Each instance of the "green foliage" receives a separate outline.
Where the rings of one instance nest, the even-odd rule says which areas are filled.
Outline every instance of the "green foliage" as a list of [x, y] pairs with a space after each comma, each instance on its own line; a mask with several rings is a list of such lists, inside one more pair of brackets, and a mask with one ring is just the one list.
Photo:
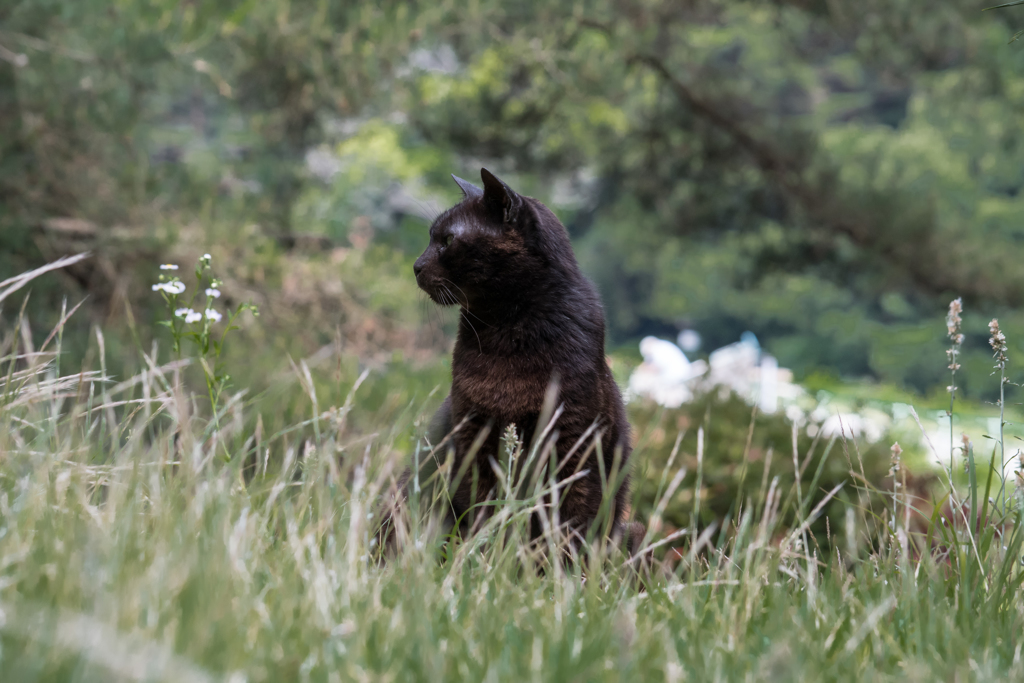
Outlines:
[[[206, 225], [206, 248], [264, 237], [287, 251], [303, 241], [337, 247], [370, 239], [409, 257], [422, 248], [424, 220], [458, 196], [446, 175], [487, 163], [556, 208], [569, 228], [586, 271], [598, 282], [606, 302], [613, 346], [695, 325], [712, 348], [751, 328], [780, 361], [804, 378], [818, 371], [880, 379], [922, 392], [942, 384], [941, 365], [931, 363], [940, 344], [929, 330], [930, 313], [958, 294], [977, 323], [998, 315], [1013, 349], [1024, 336], [1020, 242], [1022, 146], [1013, 120], [1024, 86], [1009, 13], [979, 13], [972, 3], [945, 0], [923, 15], [908, 1], [867, 3], [859, 13], [812, 4], [617, 2], [448, 5], [405, 2], [337, 4], [295, 0], [231, 3], [142, 0], [116, 3], [19, 0], [0, 9], [0, 275], [18, 273], [68, 251], [94, 249], [107, 265], [77, 270], [59, 286], [40, 280], [37, 301], [52, 312], [69, 286], [92, 296], [85, 310], [94, 321], [121, 315], [125, 296], [151, 318], [139, 265], [175, 248], [185, 226]], [[992, 397], [997, 386], [978, 371], [963, 389], [974, 398]], [[981, 368], [986, 353], [982, 334], [967, 339], [964, 363]], [[325, 175], [311, 171], [308, 154], [323, 154], [335, 167]]]
[[343, 116], [351, 118], [381, 98], [380, 84], [414, 39], [416, 23], [432, 13], [405, 1], [365, 6], [302, 2], [182, 3], [159, 0], [66, 3], [49, 0], [19, 0], [0, 7], [0, 221], [0, 280], [68, 252], [91, 249], [101, 255], [97, 266], [80, 268], [56, 288], [52, 279], [37, 282], [37, 298], [44, 309], [58, 309], [62, 293], [91, 294], [87, 309], [93, 321], [122, 316], [126, 298], [140, 306], [144, 320], [152, 316], [148, 273], [139, 270], [174, 248], [180, 234], [196, 223], [227, 228], [233, 246], [254, 231], [290, 246], [292, 205], [308, 182], [303, 160], [308, 148], [322, 140], [324, 127]]

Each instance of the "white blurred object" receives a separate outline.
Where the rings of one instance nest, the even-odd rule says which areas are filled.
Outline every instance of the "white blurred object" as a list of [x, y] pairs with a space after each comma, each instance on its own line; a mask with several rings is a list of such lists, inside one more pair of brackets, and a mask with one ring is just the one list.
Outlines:
[[779, 409], [780, 403], [787, 404], [798, 399], [805, 393], [803, 388], [793, 382], [792, 370], [779, 367], [777, 359], [763, 352], [755, 335], [750, 332], [744, 332], [739, 342], [725, 346], [712, 352], [709, 357], [710, 371], [705, 383], [708, 388], [717, 387], [723, 390], [732, 391], [749, 402], [756, 403], [762, 412], [773, 413]]
[[799, 406], [794, 403], [792, 403], [785, 407], [785, 415], [791, 422], [799, 426], [801, 426], [806, 423], [807, 417], [803, 410]]
[[645, 363], [638, 366], [630, 376], [628, 388], [628, 398], [635, 396], [651, 399], [660, 405], [670, 408], [676, 408], [689, 401], [693, 398], [693, 392], [686, 384], [680, 383], [672, 385], [666, 384], [654, 368]]
[[696, 330], [690, 329], [685, 329], [680, 332], [677, 338], [678, 345], [685, 353], [694, 353], [700, 349], [702, 342], [701, 336]]
[[825, 405], [818, 405], [810, 414], [810, 419], [816, 423], [821, 423], [828, 419], [831, 414]]
[[[869, 408], [865, 408], [861, 413], [835, 413], [826, 418], [821, 424], [818, 431], [822, 437], [828, 439], [833, 437], [850, 439], [862, 437], [872, 444], [880, 440], [891, 423], [890, 417], [880, 411]], [[809, 428], [808, 433], [812, 436]]]
[[[764, 413], [784, 412], [785, 417], [812, 438], [863, 439], [870, 443], [878, 442], [895, 421], [910, 415], [910, 406], [894, 404], [890, 413], [869, 405], [858, 407], [832, 404], [829, 395], [819, 392], [816, 401], [799, 385], [793, 382], [793, 371], [779, 366], [778, 360], [762, 350], [756, 337], [750, 332], [745, 332], [737, 342], [712, 351], [707, 363], [701, 360], [691, 362], [682, 348], [669, 341], [650, 336], [639, 342], [644, 362], [634, 370], [628, 382], [627, 401], [637, 396], [646, 398], [668, 408], [676, 408], [692, 400], [695, 394], [718, 390], [724, 399], [731, 391]], [[680, 344], [695, 349], [699, 344], [699, 335], [693, 330], [685, 330], [677, 337]], [[943, 428], [940, 420], [938, 432], [932, 435], [935, 444], [948, 443], [948, 421]]]
[[708, 365], [703, 361], [690, 362], [681, 349], [671, 342], [648, 335], [640, 343], [640, 349], [645, 361], [631, 374], [629, 382], [629, 393], [649, 398], [666, 407], [675, 408], [692, 399], [693, 395], [692, 389], [687, 383], [705, 373]]
[[682, 381], [689, 378], [691, 374], [691, 363], [682, 350], [670, 341], [659, 339], [651, 335], [641, 340], [639, 347], [645, 363], [650, 365], [657, 370], [667, 383]]
[[443, 44], [432, 50], [421, 48], [415, 50], [409, 55], [408, 64], [412, 69], [449, 75], [457, 72], [459, 68], [459, 60], [452, 46], [447, 44]]
[[720, 348], [712, 352], [709, 357], [710, 372], [708, 378], [708, 385], [725, 387], [748, 399], [753, 397], [752, 389], [760, 383], [760, 369], [759, 364], [760, 348], [755, 336], [745, 332], [740, 341]]
[[765, 354], [761, 357], [760, 370], [760, 389], [758, 401], [758, 408], [765, 413], [774, 413], [778, 407], [778, 400], [779, 368], [777, 360], [772, 356]]
[[[677, 407], [691, 400], [696, 389], [706, 391], [718, 388], [725, 396], [731, 391], [751, 403], [756, 403], [762, 412], [773, 413], [804, 395], [802, 387], [793, 383], [793, 373], [785, 368], [779, 368], [776, 358], [762, 352], [756, 337], [750, 332], [744, 332], [739, 341], [711, 352], [708, 363], [701, 360], [691, 362], [680, 347], [671, 342], [650, 336], [640, 341], [640, 350], [645, 360], [632, 374], [629, 381], [629, 396], [641, 396], [649, 398], [666, 407]], [[692, 330], [684, 330], [679, 336], [679, 341], [691, 347], [699, 346], [700, 340], [699, 334]]]
[[340, 158], [325, 146], [308, 149], [305, 155], [305, 162], [307, 170], [313, 175], [323, 181], [328, 182], [334, 178], [342, 169], [342, 164]]
[[819, 429], [820, 435], [824, 438], [829, 439], [833, 437], [842, 438], [855, 438], [861, 436], [864, 430], [863, 418], [860, 415], [852, 413], [839, 413], [831, 415], [823, 421]]

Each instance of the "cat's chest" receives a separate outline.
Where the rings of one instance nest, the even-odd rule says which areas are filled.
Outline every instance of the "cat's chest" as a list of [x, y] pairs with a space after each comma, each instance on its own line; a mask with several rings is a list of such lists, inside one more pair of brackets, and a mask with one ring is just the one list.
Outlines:
[[453, 381], [452, 390], [455, 412], [464, 414], [475, 413], [490, 417], [514, 419], [519, 416], [539, 412], [544, 400], [545, 393], [553, 374], [553, 367], [551, 363], [535, 356], [514, 353], [500, 354], [486, 354], [458, 348], [453, 359]]

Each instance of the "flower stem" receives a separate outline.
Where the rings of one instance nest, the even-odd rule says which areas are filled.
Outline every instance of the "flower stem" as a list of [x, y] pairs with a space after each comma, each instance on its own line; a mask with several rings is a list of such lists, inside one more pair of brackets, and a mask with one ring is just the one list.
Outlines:
[[949, 418], [950, 448], [949, 478], [951, 490], [951, 499], [955, 497], [953, 481], [954, 465], [954, 454], [955, 450], [954, 441], [954, 430], [953, 423], [955, 392], [956, 388], [955, 381], [956, 369], [955, 371], [956, 357], [956, 353], [954, 349], [953, 356], [953, 364], [954, 368], [951, 372], [950, 399], [950, 407], [948, 413]]
[[1000, 363], [1000, 398], [999, 402], [1000, 408], [999, 441], [1000, 447], [1000, 460], [1001, 464], [1000, 471], [1001, 486], [1000, 493], [997, 499], [1002, 498], [1003, 512], [1005, 516], [1007, 507], [1006, 494], [1005, 459], [1004, 437], [1005, 393], [1005, 363]]

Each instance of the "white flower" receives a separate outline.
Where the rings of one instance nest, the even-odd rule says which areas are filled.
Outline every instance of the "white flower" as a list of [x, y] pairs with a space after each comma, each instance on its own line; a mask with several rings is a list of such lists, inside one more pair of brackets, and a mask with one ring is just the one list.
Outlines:
[[218, 322], [222, 320], [222, 315], [217, 311], [213, 309], [207, 309], [205, 312], [208, 319], [214, 322]]
[[178, 317], [184, 317], [186, 323], [190, 324], [202, 320], [203, 315], [199, 312], [197, 312], [190, 308], [180, 308], [175, 310], [175, 315]]
[[163, 264], [159, 266], [161, 270], [178, 270], [179, 266], [174, 264]]
[[208, 297], [219, 298], [221, 293], [218, 289], [214, 288], [206, 288], [205, 293]]
[[152, 291], [163, 291], [169, 294], [175, 295], [180, 294], [185, 291], [185, 284], [176, 280], [171, 282], [159, 283], [152, 285]]
[[211, 260], [212, 258], [209, 253], [205, 253], [200, 259], [208, 264]]

